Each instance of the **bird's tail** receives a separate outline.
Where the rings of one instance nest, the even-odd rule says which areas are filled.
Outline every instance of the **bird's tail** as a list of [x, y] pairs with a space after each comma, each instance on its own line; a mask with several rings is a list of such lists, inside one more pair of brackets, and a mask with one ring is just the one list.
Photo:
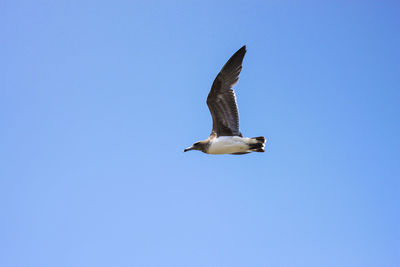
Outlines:
[[251, 151], [258, 152], [265, 152], [265, 141], [266, 143], [265, 137], [261, 136], [260, 137], [256, 137], [250, 138], [252, 142], [253, 141], [250, 145], [249, 143], [249, 148]]

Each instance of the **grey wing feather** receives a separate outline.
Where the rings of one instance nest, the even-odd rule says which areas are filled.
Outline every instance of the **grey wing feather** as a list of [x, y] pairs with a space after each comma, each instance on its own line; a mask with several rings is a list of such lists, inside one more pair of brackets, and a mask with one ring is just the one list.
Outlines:
[[229, 59], [215, 79], [212, 86], [209, 94], [207, 98], [207, 102], [213, 121], [213, 127], [211, 135], [224, 136], [242, 136], [239, 130], [239, 117], [235, 94], [232, 89], [238, 81], [242, 66], [243, 59], [246, 52], [246, 46], [243, 46]]

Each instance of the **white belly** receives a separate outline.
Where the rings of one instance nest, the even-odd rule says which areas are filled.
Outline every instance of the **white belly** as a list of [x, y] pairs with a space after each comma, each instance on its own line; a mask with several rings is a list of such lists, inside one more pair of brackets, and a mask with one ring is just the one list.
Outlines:
[[216, 138], [212, 139], [211, 143], [208, 149], [207, 153], [212, 154], [226, 154], [237, 153], [250, 152], [248, 145], [248, 143], [252, 143], [252, 139], [251, 141], [250, 138], [244, 138], [237, 136], [221, 136]]

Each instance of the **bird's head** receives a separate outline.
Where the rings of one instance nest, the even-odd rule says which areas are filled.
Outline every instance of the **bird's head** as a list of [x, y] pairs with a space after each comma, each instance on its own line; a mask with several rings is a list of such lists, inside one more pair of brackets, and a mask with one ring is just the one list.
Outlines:
[[204, 149], [204, 144], [200, 141], [195, 143], [192, 146], [185, 149], [184, 148], [184, 152], [186, 152], [192, 150], [196, 150], [203, 151]]

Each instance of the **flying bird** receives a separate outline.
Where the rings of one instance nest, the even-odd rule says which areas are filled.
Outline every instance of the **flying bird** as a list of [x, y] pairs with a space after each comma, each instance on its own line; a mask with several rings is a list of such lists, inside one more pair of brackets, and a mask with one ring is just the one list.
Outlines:
[[239, 116], [235, 93], [233, 88], [238, 81], [242, 66], [243, 59], [246, 52], [246, 46], [243, 46], [231, 57], [223, 67], [215, 79], [207, 98], [207, 104], [211, 114], [213, 122], [212, 130], [210, 136], [205, 140], [196, 142], [192, 146], [185, 149], [184, 152], [192, 150], [198, 150], [208, 154], [232, 154], [237, 155], [246, 154], [252, 152], [264, 152], [265, 144], [265, 139], [263, 136], [250, 138], [243, 137], [239, 129]]

